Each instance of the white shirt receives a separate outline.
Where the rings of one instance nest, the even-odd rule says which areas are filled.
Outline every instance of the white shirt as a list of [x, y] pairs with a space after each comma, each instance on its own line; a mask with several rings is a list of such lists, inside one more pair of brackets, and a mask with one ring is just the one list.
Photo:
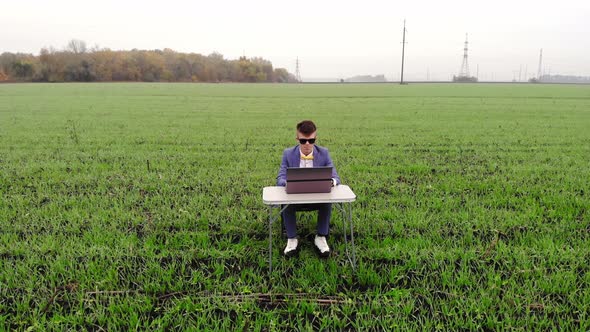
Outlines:
[[[299, 167], [302, 168], [309, 168], [313, 167], [313, 160], [305, 160], [307, 159], [300, 158], [300, 163]], [[307, 156], [313, 156], [313, 149], [312, 152]], [[305, 155], [301, 152], [300, 151], [300, 156], [302, 157]]]

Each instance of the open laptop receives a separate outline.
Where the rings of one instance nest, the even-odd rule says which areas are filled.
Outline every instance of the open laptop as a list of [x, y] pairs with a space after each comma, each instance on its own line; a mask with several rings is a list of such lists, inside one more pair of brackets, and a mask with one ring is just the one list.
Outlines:
[[332, 184], [332, 167], [329, 166], [325, 167], [299, 168], [294, 167], [287, 168], [286, 179], [286, 191], [288, 194], [307, 193], [327, 193], [331, 192]]

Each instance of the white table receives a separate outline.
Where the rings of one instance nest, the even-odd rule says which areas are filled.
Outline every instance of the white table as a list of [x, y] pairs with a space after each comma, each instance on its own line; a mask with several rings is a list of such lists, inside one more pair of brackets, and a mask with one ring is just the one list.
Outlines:
[[[272, 272], [272, 223], [279, 218], [283, 211], [291, 204], [305, 204], [328, 203], [333, 203], [342, 214], [346, 253], [349, 260], [354, 269], [356, 266], [356, 262], [352, 216], [352, 207], [350, 203], [356, 201], [356, 196], [348, 185], [338, 185], [333, 187], [330, 193], [292, 194], [287, 194], [284, 186], [275, 186], [263, 188], [263, 203], [269, 206], [269, 272]], [[347, 235], [347, 223], [350, 225], [351, 249], [349, 253]], [[273, 208], [278, 208], [279, 212], [278, 216], [273, 217]]]

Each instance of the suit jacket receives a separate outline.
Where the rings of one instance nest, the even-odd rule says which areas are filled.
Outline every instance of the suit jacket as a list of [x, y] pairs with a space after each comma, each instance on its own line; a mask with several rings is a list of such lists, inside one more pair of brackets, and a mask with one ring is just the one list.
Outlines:
[[[300, 167], [300, 148], [298, 144], [294, 147], [285, 149], [282, 158], [282, 162], [277, 177], [277, 186], [286, 186], [286, 172], [288, 167]], [[314, 145], [313, 150], [313, 167], [332, 166], [332, 178], [336, 180], [336, 184], [341, 184], [340, 179], [333, 164], [327, 148], [319, 147], [321, 146]]]

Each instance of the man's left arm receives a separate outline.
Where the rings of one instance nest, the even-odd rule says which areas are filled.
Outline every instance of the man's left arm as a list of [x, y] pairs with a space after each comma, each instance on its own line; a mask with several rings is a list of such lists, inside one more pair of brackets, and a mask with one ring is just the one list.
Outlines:
[[332, 175], [333, 185], [335, 186], [341, 184], [341, 182], [335, 167], [333, 164], [331, 157], [328, 151], [326, 149], [327, 161], [326, 166], [328, 166], [332, 167]]
[[288, 156], [286, 150], [283, 153], [281, 165], [278, 173], [277, 178], [276, 185], [279, 186], [286, 186], [286, 172], [288, 165]]

